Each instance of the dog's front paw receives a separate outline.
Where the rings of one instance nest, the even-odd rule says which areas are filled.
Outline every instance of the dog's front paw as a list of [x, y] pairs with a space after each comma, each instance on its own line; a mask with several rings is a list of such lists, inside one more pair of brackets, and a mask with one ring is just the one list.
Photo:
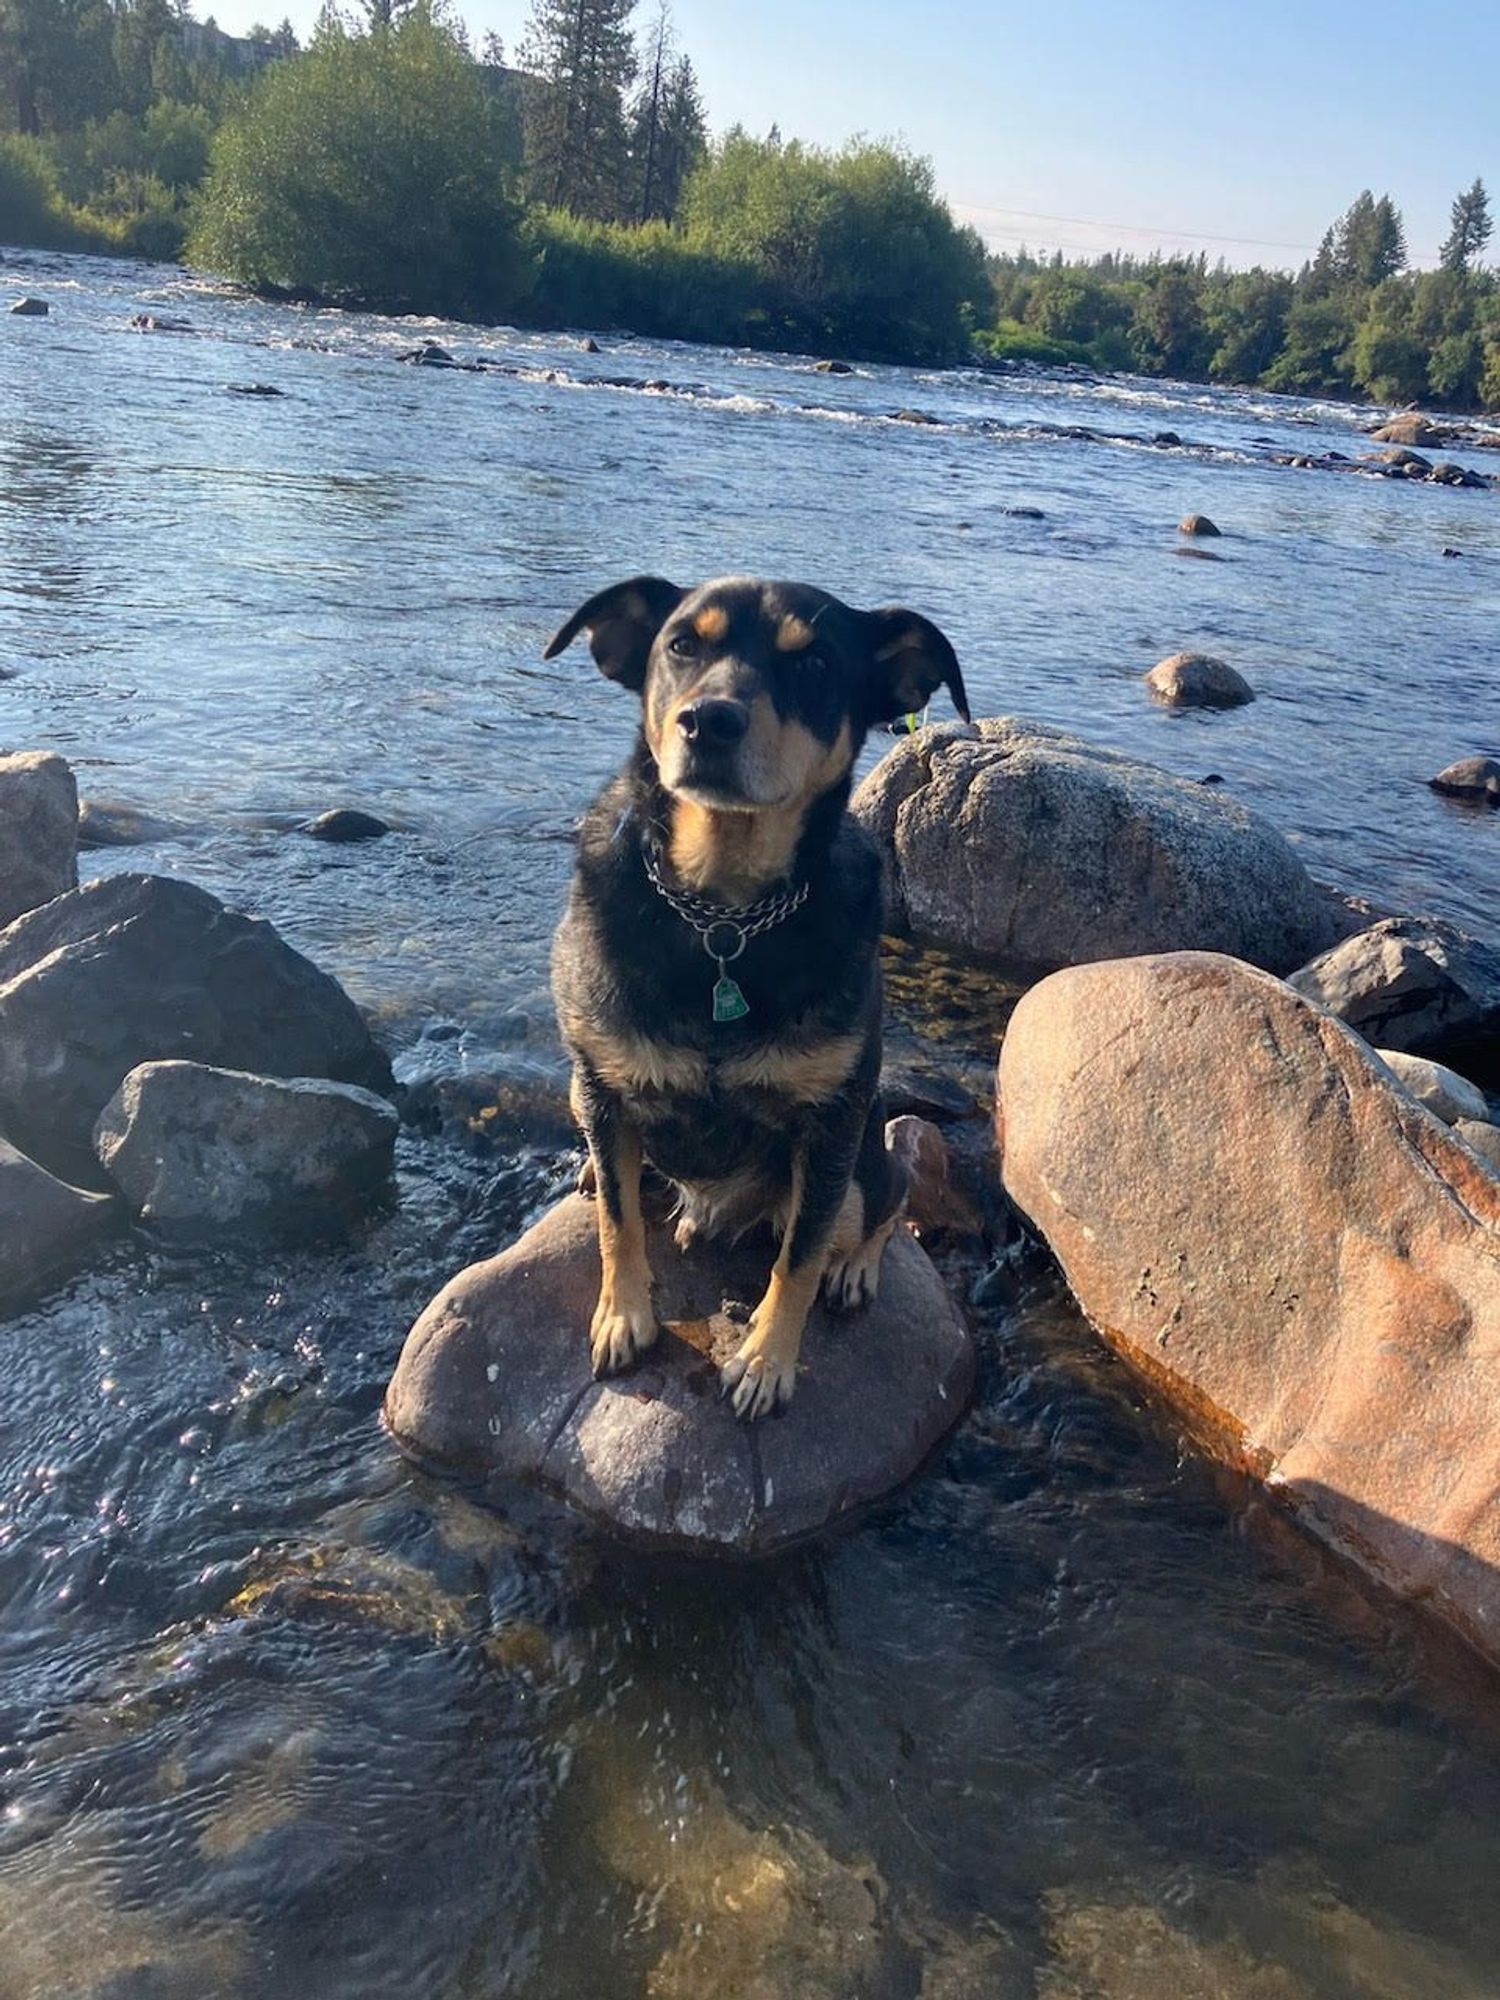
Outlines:
[[591, 1364], [596, 1377], [617, 1373], [629, 1367], [655, 1343], [659, 1333], [659, 1325], [649, 1301], [635, 1306], [624, 1306], [601, 1297], [591, 1323]]
[[796, 1347], [762, 1337], [753, 1330], [720, 1372], [722, 1393], [730, 1397], [736, 1417], [752, 1421], [788, 1404], [794, 1392], [797, 1356]]

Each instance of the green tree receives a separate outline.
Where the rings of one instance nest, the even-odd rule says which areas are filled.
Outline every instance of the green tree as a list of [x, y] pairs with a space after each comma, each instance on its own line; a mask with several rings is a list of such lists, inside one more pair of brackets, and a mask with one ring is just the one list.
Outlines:
[[1163, 265], [1139, 296], [1130, 335], [1139, 366], [1145, 373], [1189, 379], [1201, 374], [1207, 363], [1209, 342], [1199, 297], [1200, 285], [1197, 273], [1179, 261]]
[[27, 137], [38, 135], [42, 129], [42, 100], [50, 73], [57, 63], [59, 44], [63, 34], [62, 12], [56, 0], [0, 0], [0, 86], [4, 92], [4, 127]]
[[678, 58], [668, 76], [660, 117], [655, 185], [656, 212], [674, 220], [678, 217], [689, 178], [709, 153], [706, 117], [696, 75], [690, 59], [684, 55]]
[[762, 339], [878, 358], [944, 359], [962, 354], [988, 284], [982, 245], [974, 231], [958, 227], [934, 190], [930, 164], [894, 146], [854, 139], [835, 153], [769, 137], [759, 142], [738, 127], [727, 134], [688, 183], [683, 208], [687, 243], [752, 269], [763, 308]]
[[1108, 331], [1125, 328], [1132, 316], [1130, 301], [1086, 267], [1072, 266], [1061, 269], [1052, 268], [1038, 275], [1030, 286], [1024, 316], [1025, 324], [1050, 339], [1083, 344], [1092, 343]]
[[1412, 290], [1396, 280], [1388, 280], [1373, 293], [1350, 346], [1345, 363], [1356, 387], [1377, 402], [1403, 404], [1417, 399], [1427, 391], [1428, 353], [1411, 326]]
[[1283, 273], [1258, 269], [1237, 273], [1210, 287], [1205, 295], [1204, 312], [1207, 332], [1212, 344], [1208, 372], [1218, 381], [1249, 385], [1258, 381], [1283, 349], [1294, 292], [1292, 280]]
[[660, 203], [661, 124], [668, 79], [674, 55], [674, 41], [669, 0], [658, 0], [657, 10], [644, 36], [639, 69], [641, 85], [629, 111], [629, 147], [638, 187], [633, 207], [638, 220], [670, 217], [671, 210]]
[[507, 311], [524, 287], [517, 213], [506, 192], [481, 72], [453, 33], [421, 3], [392, 27], [357, 37], [326, 17], [307, 52], [264, 70], [244, 110], [219, 129], [191, 248], [196, 260], [248, 282], [295, 293], [481, 318]]
[[1488, 197], [1482, 179], [1477, 177], [1471, 187], [1456, 197], [1452, 205], [1450, 233], [1439, 250], [1442, 268], [1456, 272], [1467, 272], [1482, 253], [1492, 233]]
[[1438, 403], [1452, 409], [1472, 409], [1478, 405], [1485, 364], [1484, 344], [1477, 329], [1471, 328], [1463, 332], [1445, 335], [1433, 348], [1427, 367], [1427, 388]]
[[1264, 385], [1278, 392], [1297, 394], [1345, 393], [1351, 386], [1351, 378], [1345, 358], [1357, 326], [1348, 299], [1343, 295], [1322, 293], [1315, 284], [1306, 290], [1300, 286], [1287, 317], [1285, 342], [1281, 352], [1263, 375]]
[[1403, 268], [1407, 259], [1401, 215], [1387, 194], [1377, 200], [1369, 189], [1362, 190], [1332, 230], [1332, 273], [1336, 280], [1371, 289]]
[[169, 0], [124, 0], [114, 13], [113, 54], [118, 83], [117, 107], [140, 117], [156, 95], [155, 72], [159, 46], [166, 44], [175, 52], [176, 35], [180, 16]]
[[635, 0], [534, 0], [520, 54], [522, 64], [536, 80], [526, 94], [524, 111], [526, 176], [531, 198], [585, 216], [613, 220], [630, 210], [629, 150], [624, 97], [635, 75], [636, 59], [629, 23]]

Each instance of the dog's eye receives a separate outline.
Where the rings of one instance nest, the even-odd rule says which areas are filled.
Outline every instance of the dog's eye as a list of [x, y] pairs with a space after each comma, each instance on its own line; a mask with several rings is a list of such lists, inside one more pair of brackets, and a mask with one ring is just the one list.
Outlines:
[[678, 658], [693, 658], [697, 656], [699, 649], [697, 638], [690, 631], [680, 631], [672, 636], [668, 643], [668, 651]]
[[825, 670], [829, 664], [828, 654], [821, 646], [813, 645], [803, 650], [794, 657], [799, 668], [817, 671]]

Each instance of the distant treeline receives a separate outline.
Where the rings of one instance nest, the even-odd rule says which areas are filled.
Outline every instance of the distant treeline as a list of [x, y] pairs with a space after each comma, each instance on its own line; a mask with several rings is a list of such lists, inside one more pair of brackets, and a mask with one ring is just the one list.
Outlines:
[[1436, 271], [1409, 272], [1401, 216], [1389, 197], [1362, 192], [1325, 235], [1317, 254], [1296, 276], [1262, 268], [1237, 272], [1196, 259], [1103, 257], [1086, 263], [1036, 259], [1025, 253], [991, 261], [997, 324], [978, 336], [992, 355], [1064, 361], [1194, 381], [1214, 381], [1304, 395], [1363, 396], [1384, 403], [1428, 402], [1455, 409], [1500, 408], [1500, 284], [1478, 263], [1491, 233], [1488, 196], [1478, 179], [1453, 202], [1451, 225]]
[[306, 50], [287, 25], [236, 39], [189, 19], [172, 0], [0, 0], [0, 241], [188, 259], [272, 294], [491, 321], [593, 327], [881, 360], [1037, 359], [1306, 393], [1500, 408], [1500, 288], [1479, 262], [1491, 229], [1482, 182], [1458, 196], [1438, 271], [1409, 273], [1400, 216], [1388, 196], [1360, 195], [1300, 273], [1231, 271], [1199, 259], [993, 257], [935, 194], [930, 165], [897, 146], [857, 140], [834, 152], [735, 129], [711, 145], [692, 62], [678, 49], [665, 0], [638, 37], [631, 29], [636, 0], [535, 0], [515, 68], [492, 36], [477, 54], [442, 0], [358, 0], [358, 14], [341, 17], [331, 0]]

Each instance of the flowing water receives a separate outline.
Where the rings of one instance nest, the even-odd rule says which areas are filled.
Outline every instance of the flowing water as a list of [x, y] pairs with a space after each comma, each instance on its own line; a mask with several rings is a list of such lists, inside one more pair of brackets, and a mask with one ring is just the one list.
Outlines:
[[[0, 694], [0, 746], [60, 749], [92, 797], [132, 802], [179, 824], [176, 838], [85, 856], [85, 868], [174, 870], [275, 921], [374, 1014], [405, 1078], [459, 1107], [504, 1095], [507, 1117], [445, 1117], [401, 1140], [399, 1202], [340, 1250], [177, 1255], [135, 1240], [0, 1332], [0, 1997], [315, 1996], [790, 1996], [1463, 2000], [1500, 1995], [1500, 1766], [1494, 1687], [1433, 1656], [1421, 1631], [1345, 1586], [1239, 1488], [1185, 1453], [1048, 1281], [979, 1284], [984, 1364], [977, 1404], [924, 1478], [852, 1534], [761, 1568], [708, 1572], [630, 1558], [523, 1492], [502, 1517], [408, 1471], [379, 1430], [379, 1399], [406, 1326], [447, 1272], [507, 1241], [569, 1174], [544, 970], [575, 814], [629, 739], [629, 703], [579, 656], [541, 664], [543, 638], [588, 590], [642, 568], [689, 580], [731, 568], [809, 577], [858, 602], [915, 602], [955, 638], [977, 712], [1021, 712], [1225, 786], [1283, 826], [1319, 877], [1388, 905], [1493, 926], [1500, 820], [1443, 804], [1423, 781], [1457, 755], [1496, 748], [1500, 500], [1275, 464], [1277, 451], [1358, 451], [1366, 411], [1157, 384], [867, 370], [830, 379], [802, 360], [602, 338], [599, 357], [566, 338], [271, 307], [155, 267], [7, 253], [4, 276], [53, 303], [49, 320], [0, 320]], [[1143, 697], [1143, 669], [1187, 644], [1228, 655], [1260, 692], [1246, 711], [1170, 718]], [[339, 803], [376, 810], [398, 831], [366, 846], [325, 848], [289, 829]], [[1225, 538], [1185, 559], [1173, 525], [1190, 508], [1214, 515]], [[394, 357], [428, 337], [484, 370], [407, 368]], [[184, 334], [131, 330], [139, 312], [188, 320]]]

